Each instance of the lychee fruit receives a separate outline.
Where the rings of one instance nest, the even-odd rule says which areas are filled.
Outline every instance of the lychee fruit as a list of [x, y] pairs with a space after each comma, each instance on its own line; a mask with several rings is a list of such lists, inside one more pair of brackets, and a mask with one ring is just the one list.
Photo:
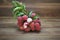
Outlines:
[[40, 23], [40, 20], [39, 19], [35, 19], [34, 22], [36, 23]]
[[25, 30], [26, 27], [27, 29], [28, 23], [28, 22], [24, 22], [23, 26]]
[[25, 32], [29, 32], [30, 30], [29, 26], [28, 28], [25, 29]]
[[36, 16], [36, 14], [34, 13], [32, 13], [31, 16], [32, 17]]
[[40, 31], [41, 29], [40, 24], [39, 23], [35, 23], [35, 29], [36, 31]]
[[19, 27], [23, 25], [23, 23], [21, 22], [19, 22], [17, 23]]
[[22, 17], [18, 17], [18, 22], [21, 22], [22, 21]]
[[25, 16], [22, 16], [22, 18], [24, 21], [27, 20], [28, 16], [27, 15], [23, 15]]
[[24, 30], [24, 29], [23, 25], [21, 28], [20, 26], [20, 30]]
[[31, 22], [29, 25], [32, 31], [34, 31], [35, 30], [34, 23], [35, 22]]
[[23, 22], [22, 17], [18, 17], [18, 25], [21, 26], [22, 26]]
[[32, 22], [32, 18], [28, 18], [27, 21], [28, 23]]

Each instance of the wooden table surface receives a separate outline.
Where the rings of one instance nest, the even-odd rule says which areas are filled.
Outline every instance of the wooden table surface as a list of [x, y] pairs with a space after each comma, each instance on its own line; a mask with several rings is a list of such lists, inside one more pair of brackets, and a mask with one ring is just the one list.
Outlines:
[[30, 32], [26, 33], [22, 31], [19, 31], [17, 25], [17, 20], [15, 20], [11, 18], [0, 18], [0, 40], [60, 40], [60, 19], [56, 18], [41, 18], [41, 29], [42, 27], [41, 32], [38, 33], [34, 32]]

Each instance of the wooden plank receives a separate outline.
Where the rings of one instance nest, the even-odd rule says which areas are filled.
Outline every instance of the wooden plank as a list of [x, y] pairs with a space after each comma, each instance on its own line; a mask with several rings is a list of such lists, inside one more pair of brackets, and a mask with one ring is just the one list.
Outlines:
[[[24, 5], [26, 5], [26, 7], [31, 8], [31, 7], [36, 8], [40, 8], [40, 7], [44, 8], [49, 7], [47, 8], [52, 7], [54, 8], [54, 6], [57, 7], [55, 6], [60, 6], [60, 3], [34, 3], [32, 4], [28, 3]], [[1, 8], [5, 8], [3, 7], [7, 8], [5, 7], [11, 8], [12, 6], [12, 4], [7, 5], [1, 4], [3, 5], [0, 5]]]
[[19, 29], [17, 28], [0, 28], [0, 36], [25, 36], [29, 35], [32, 36], [60, 36], [60, 28], [43, 28], [42, 27], [41, 32], [37, 33], [38, 32], [30, 32], [26, 33], [23, 31], [19, 31]]
[[0, 40], [29, 40], [27, 39], [32, 40], [59, 40], [60, 38], [60, 28], [42, 28], [40, 33], [30, 32], [26, 33], [22, 31], [20, 31], [16, 28], [0, 28]]
[[[59, 17], [45, 17], [47, 16], [43, 17], [40, 16], [41, 19], [60, 19]], [[13, 17], [11, 16], [0, 16], [0, 19], [13, 19]]]
[[[26, 3], [32, 3], [30, 4], [35, 3], [60, 3], [60, 0], [24, 0], [26, 1], [22, 0], [16, 0], [18, 1]], [[12, 2], [12, 0], [6, 1], [8, 0], [2, 0], [0, 3], [3, 4], [7, 4]]]
[[[49, 18], [51, 19], [47, 18], [40, 18], [41, 22], [41, 27], [44, 28], [60, 28], [60, 19], [53, 19]], [[15, 19], [9, 18], [3, 19], [5, 18], [0, 18], [0, 28], [17, 28], [17, 20]]]
[[27, 35], [25, 36], [4, 36], [0, 37], [0, 40], [60, 40], [60, 36], [37, 36]]
[[38, 3], [36, 2], [41, 3], [60, 3], [60, 0], [27, 0], [29, 1], [25, 0], [26, 1], [22, 0], [18, 0], [18, 1], [28, 3]]
[[[40, 16], [44, 16], [45, 18], [45, 16], [52, 17], [60, 17], [60, 10], [59, 12], [60, 8], [60, 3], [36, 3], [34, 4], [27, 4], [26, 10], [27, 8], [28, 12], [29, 10], [33, 10], [34, 12], [39, 13]], [[11, 7], [13, 6], [9, 5], [0, 5], [0, 14], [1, 12], [0, 16], [12, 16], [12, 12]], [[4, 12], [3, 13], [3, 11], [4, 11]]]
[[[37, 13], [39, 13], [40, 16], [44, 16], [53, 17], [60, 17], [60, 10], [59, 12], [60, 8], [58, 7], [50, 8], [46, 7], [48, 8], [27, 8], [27, 10], [32, 10]], [[0, 8], [0, 14], [1, 12], [0, 16], [12, 16], [12, 12], [11, 8]], [[3, 11], [4, 11], [4, 12], [3, 13]]]

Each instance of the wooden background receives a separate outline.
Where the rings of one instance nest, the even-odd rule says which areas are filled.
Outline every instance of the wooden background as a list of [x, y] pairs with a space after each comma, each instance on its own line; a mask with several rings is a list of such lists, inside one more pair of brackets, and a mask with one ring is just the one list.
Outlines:
[[[60, 17], [60, 0], [17, 0], [26, 4], [26, 9], [29, 10], [33, 10], [35, 12], [40, 14], [40, 16], [45, 17], [43, 16], [54, 17]], [[13, 0], [0, 0], [0, 16], [12, 16], [12, 13], [11, 8], [12, 8], [11, 1]]]
[[41, 32], [38, 33], [34, 32], [25, 33], [25, 32], [18, 30], [17, 24], [17, 20], [16, 20], [12, 18], [12, 14], [11, 7], [12, 9], [11, 1], [13, 0], [0, 0], [0, 40], [60, 40], [60, 0], [17, 0], [26, 4], [26, 9], [28, 10], [32, 10], [37, 13], [39, 14], [41, 21], [41, 29], [42, 27]]

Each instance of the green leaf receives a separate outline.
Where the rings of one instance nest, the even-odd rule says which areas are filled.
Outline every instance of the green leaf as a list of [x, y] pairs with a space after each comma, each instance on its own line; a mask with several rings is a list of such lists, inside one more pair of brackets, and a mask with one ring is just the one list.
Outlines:
[[32, 19], [34, 20], [38, 18], [38, 16], [34, 16]]
[[30, 11], [28, 16], [31, 17], [32, 11]]
[[15, 1], [18, 7], [21, 7], [22, 5], [23, 4], [17, 1]]
[[[15, 1], [12, 1], [13, 7], [12, 9], [13, 11], [14, 14], [17, 10], [18, 11], [22, 12], [22, 10], [26, 10], [25, 9], [25, 5], [19, 2], [20, 1], [13, 0]], [[25, 12], [26, 11], [24, 11], [24, 12]]]
[[25, 14], [21, 12], [18, 14], [17, 15], [17, 16], [21, 16]]
[[22, 10], [22, 11], [26, 16], [28, 14], [26, 10]]
[[13, 7], [17, 7], [16, 1], [12, 1], [12, 3]]
[[22, 8], [25, 10], [26, 7], [23, 3]]
[[18, 17], [17, 16], [18, 13], [19, 15], [19, 11], [16, 11], [13, 15], [14, 18]]
[[14, 14], [16, 11], [20, 11], [24, 10], [20, 7], [15, 7], [17, 8], [13, 9]]
[[18, 7], [23, 7], [21, 8], [25, 9], [25, 5], [24, 4], [23, 5], [21, 1], [21, 3], [17, 1], [16, 0], [16, 5], [17, 3]]

